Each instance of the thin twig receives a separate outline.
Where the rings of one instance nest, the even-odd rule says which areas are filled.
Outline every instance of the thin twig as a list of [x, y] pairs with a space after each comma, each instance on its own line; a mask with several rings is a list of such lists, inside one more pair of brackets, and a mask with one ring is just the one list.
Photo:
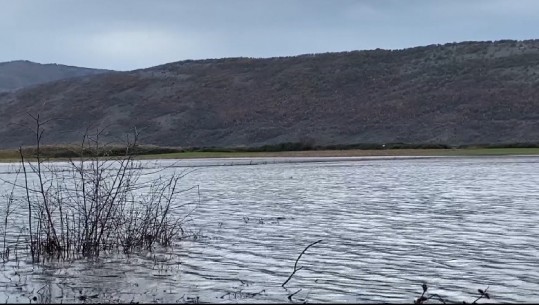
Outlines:
[[291, 294], [287, 297], [290, 301], [294, 301], [292, 299], [292, 297], [301, 291], [303, 289], [299, 289], [299, 290]]
[[473, 304], [477, 304], [475, 303], [486, 295], [488, 295], [487, 292], [487, 291], [489, 287], [488, 285], [487, 287], [482, 293], [480, 290], [481, 295], [475, 300], [471, 303]]
[[28, 205], [28, 223], [29, 229], [30, 243], [30, 247], [32, 258], [32, 262], [33, 264], [35, 260], [34, 245], [33, 239], [32, 220], [32, 209], [29, 191], [28, 182], [28, 178], [26, 169], [25, 164], [24, 156], [22, 151], [22, 147], [19, 147], [19, 151], [20, 155], [22, 168], [24, 173], [25, 184], [26, 198]]
[[303, 268], [304, 267], [297, 268], [297, 265], [300, 259], [305, 252], [312, 246], [313, 246], [318, 243], [322, 242], [322, 240], [319, 240], [310, 244], [302, 251], [298, 257], [295, 262], [294, 269], [293, 271], [288, 278], [281, 286], [284, 288], [284, 287], [289, 281], [295, 273]]

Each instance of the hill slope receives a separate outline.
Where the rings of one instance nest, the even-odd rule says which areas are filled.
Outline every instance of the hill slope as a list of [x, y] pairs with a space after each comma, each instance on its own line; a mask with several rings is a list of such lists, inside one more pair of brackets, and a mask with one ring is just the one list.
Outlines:
[[8, 147], [32, 143], [30, 133], [16, 124], [28, 122], [27, 111], [58, 120], [48, 123], [47, 143], [77, 143], [86, 127], [107, 127], [108, 136], [118, 136], [135, 125], [141, 133], [143, 143], [176, 146], [253, 146], [294, 141], [308, 142], [319, 145], [375, 142], [440, 143], [454, 144], [539, 142], [539, 40], [523, 41], [472, 42], [445, 44], [399, 50], [373, 50], [262, 59], [238, 58], [183, 61], [136, 71], [104, 74], [60, 81], [0, 95], [0, 146]]
[[87, 75], [99, 74], [110, 71], [107, 70], [85, 68], [53, 64], [40, 64], [28, 61], [12, 61], [0, 63], [0, 91], [5, 91], [18, 89], [29, 86], [48, 82], [63, 79]]

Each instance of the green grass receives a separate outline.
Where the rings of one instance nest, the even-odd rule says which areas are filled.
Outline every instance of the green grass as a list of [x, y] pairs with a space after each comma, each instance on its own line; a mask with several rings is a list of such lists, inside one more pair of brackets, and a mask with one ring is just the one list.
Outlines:
[[452, 149], [445, 150], [441, 150], [440, 153], [450, 155], [476, 156], [501, 155], [539, 155], [539, 148], [465, 148], [461, 149], [450, 150]]
[[18, 161], [19, 159], [19, 154], [17, 150], [0, 150], [0, 161], [5, 162], [11, 162]]
[[138, 157], [141, 159], [178, 159], [201, 158], [227, 158], [250, 157], [333, 157], [388, 156], [493, 156], [516, 155], [539, 155], [539, 148], [464, 148], [460, 149], [400, 149], [378, 150], [361, 150], [357, 149], [349, 150], [319, 150], [297, 151], [267, 152], [187, 152], [160, 154], [151, 154]]
[[[347, 150], [317, 150], [295, 151], [263, 152], [249, 152], [241, 151], [237, 152], [199, 151], [194, 151], [156, 154], [146, 154], [137, 156], [137, 159], [145, 160], [150, 159], [182, 159], [205, 158], [221, 158], [260, 157], [350, 157], [373, 156], [496, 156], [519, 155], [539, 155], [539, 148], [461, 148], [459, 149], [397, 149], [375, 150], [345, 149]], [[18, 150], [0, 150], [0, 162], [14, 162], [19, 161]], [[66, 160], [65, 156], [60, 158], [49, 158], [53, 160]]]

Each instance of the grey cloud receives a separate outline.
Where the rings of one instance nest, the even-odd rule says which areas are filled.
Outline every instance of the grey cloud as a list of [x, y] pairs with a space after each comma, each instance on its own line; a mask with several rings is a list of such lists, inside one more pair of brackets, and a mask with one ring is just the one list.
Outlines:
[[239, 56], [262, 57], [293, 55], [305, 53], [381, 48], [401, 48], [427, 44], [469, 40], [524, 39], [537, 38], [536, 30], [539, 26], [539, 1], [527, 0], [406, 0], [374, 0], [370, 1], [352, 0], [189, 0], [176, 1], [168, 0], [58, 0], [40, 1], [18, 0], [0, 0], [0, 61], [26, 59], [42, 62], [54, 62], [73, 65], [124, 70], [147, 67], [177, 60]]

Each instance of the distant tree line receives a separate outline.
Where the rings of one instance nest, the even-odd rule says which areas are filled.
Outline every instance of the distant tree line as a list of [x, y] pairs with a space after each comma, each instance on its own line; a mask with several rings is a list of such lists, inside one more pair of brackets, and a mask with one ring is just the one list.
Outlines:
[[[316, 145], [308, 141], [306, 142], [288, 142], [258, 146], [248, 147], [188, 147], [184, 148], [164, 147], [149, 145], [143, 145], [132, 147], [130, 153], [134, 155], [152, 155], [172, 153], [191, 152], [271, 152], [294, 151], [338, 150], [351, 150], [355, 149], [364, 150], [410, 149], [455, 149], [478, 148], [539, 148], [539, 142], [519, 143], [482, 144], [451, 145], [439, 143], [364, 143], [348, 144]], [[84, 156], [87, 157], [99, 157], [120, 156], [125, 155], [125, 147], [117, 146], [110, 146], [105, 149], [96, 150], [92, 148], [86, 148], [82, 150], [69, 146], [44, 146], [40, 148], [40, 155], [45, 158], [72, 158]], [[36, 155], [36, 147], [27, 147], [22, 150], [27, 156], [31, 157]]]

